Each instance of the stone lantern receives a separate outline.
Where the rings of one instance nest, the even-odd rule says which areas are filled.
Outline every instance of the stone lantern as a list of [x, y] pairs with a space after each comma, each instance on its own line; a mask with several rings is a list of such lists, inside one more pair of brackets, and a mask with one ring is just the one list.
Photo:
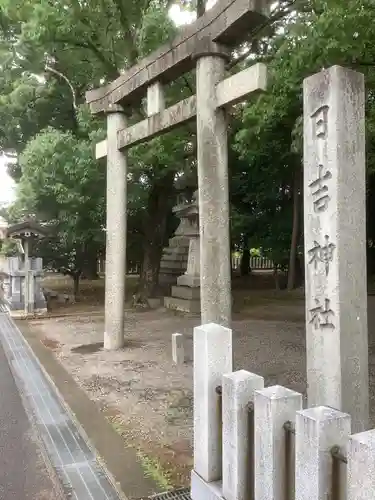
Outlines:
[[164, 297], [164, 304], [166, 308], [177, 310], [185, 312], [196, 313], [200, 313], [200, 249], [199, 226], [198, 192], [196, 191], [193, 196], [192, 202], [179, 207], [179, 215], [184, 224], [184, 235], [189, 241], [189, 246], [186, 272], [177, 278], [177, 286], [172, 286], [171, 297]]
[[46, 301], [42, 289], [41, 282], [43, 275], [43, 266], [42, 259], [30, 256], [31, 248], [31, 243], [35, 240], [47, 236], [48, 232], [46, 228], [31, 218], [7, 227], [7, 237], [18, 241], [18, 246], [20, 251], [23, 255], [7, 258], [7, 278], [4, 289], [4, 299], [10, 311], [11, 316], [17, 317], [22, 316], [26, 317], [45, 313], [47, 309]]

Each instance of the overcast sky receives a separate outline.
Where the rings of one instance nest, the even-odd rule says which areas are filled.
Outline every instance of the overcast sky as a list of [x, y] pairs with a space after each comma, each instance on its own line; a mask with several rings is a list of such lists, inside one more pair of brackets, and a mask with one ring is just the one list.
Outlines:
[[[15, 195], [15, 188], [13, 180], [9, 177], [7, 173], [6, 168], [4, 157], [0, 157], [0, 205], [14, 201]], [[195, 13], [183, 12], [177, 5], [173, 5], [170, 10], [170, 14], [172, 18], [177, 25], [182, 25], [193, 21], [195, 17]], [[207, 7], [210, 8], [217, 0], [208, 0]]]

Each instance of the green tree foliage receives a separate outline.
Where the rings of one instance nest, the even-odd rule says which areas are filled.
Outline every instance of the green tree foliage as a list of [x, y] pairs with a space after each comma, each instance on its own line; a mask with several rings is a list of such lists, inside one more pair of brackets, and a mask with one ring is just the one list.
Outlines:
[[[172, 2], [159, 0], [94, 0], [89, 2], [46, 0], [2, 0], [0, 14], [0, 149], [18, 157], [19, 161], [11, 170], [19, 185], [19, 197], [13, 214], [31, 212], [52, 223], [57, 238], [50, 242], [50, 262], [56, 267], [76, 270], [88, 265], [87, 249], [103, 250], [105, 217], [105, 165], [93, 160], [93, 143], [105, 137], [105, 121], [101, 118], [93, 118], [84, 104], [84, 91], [112, 80], [142, 57], [173, 36], [175, 29], [167, 14]], [[371, 216], [375, 209], [374, 155], [375, 9], [373, 0], [283, 0], [278, 3], [272, 13], [272, 21], [250, 37], [236, 55], [238, 69], [259, 60], [268, 63], [270, 85], [268, 93], [245, 105], [238, 105], [232, 110], [230, 120], [230, 183], [233, 247], [240, 248], [262, 247], [276, 262], [284, 263], [289, 257], [290, 287], [299, 283], [297, 267], [302, 238], [302, 82], [305, 77], [333, 64], [339, 64], [364, 72], [366, 77], [367, 97], [366, 106], [368, 185], [368, 234], [371, 241], [375, 241], [375, 228]], [[195, 128], [188, 126], [132, 150], [130, 155], [128, 225], [128, 253], [131, 257], [143, 254], [142, 289], [145, 296], [154, 292], [162, 248], [173, 222], [170, 209], [175, 200], [176, 180], [182, 174], [196, 176], [195, 147]], [[186, 75], [167, 88], [167, 102], [174, 102], [195, 92], [193, 75]], [[179, 5], [202, 14], [205, 2], [180, 0]], [[139, 107], [131, 119], [139, 119], [143, 112]]]
[[[235, 192], [241, 189], [240, 201], [234, 198], [234, 205], [239, 211], [243, 226], [249, 228], [252, 239], [282, 256], [293, 247], [297, 248], [302, 242], [302, 225], [301, 221], [302, 201], [301, 175], [302, 171], [302, 131], [303, 93], [302, 82], [305, 77], [335, 64], [346, 66], [365, 73], [367, 92], [367, 161], [369, 176], [373, 176], [374, 113], [375, 109], [373, 96], [375, 57], [374, 31], [375, 7], [371, 0], [342, 1], [317, 1], [295, 2], [295, 10], [283, 23], [283, 30], [262, 44], [263, 50], [257, 59], [268, 63], [270, 78], [269, 92], [243, 109], [234, 147], [242, 159], [232, 177]], [[293, 224], [298, 224], [297, 233], [291, 242]], [[249, 209], [241, 208], [240, 203], [247, 203]], [[374, 234], [375, 227], [369, 228], [369, 233]], [[369, 194], [370, 204], [373, 197], [372, 190]], [[293, 211], [293, 203], [299, 206]], [[242, 162], [248, 164], [244, 168]]]
[[47, 244], [43, 243], [42, 247], [46, 265], [63, 271], [74, 276], [84, 274], [91, 277], [96, 274], [96, 257], [104, 242], [104, 196], [105, 172], [94, 159], [92, 141], [79, 139], [70, 132], [62, 132], [49, 127], [29, 141], [20, 157], [20, 163], [22, 175], [18, 188], [17, 206], [27, 214], [34, 213], [42, 220], [47, 220], [51, 225], [52, 235]]
[[[105, 137], [105, 123], [102, 118], [93, 119], [84, 103], [84, 91], [111, 80], [172, 36], [175, 29], [167, 14], [170, 2], [151, 0], [135, 2], [128, 0], [104, 0], [82, 3], [72, 0], [63, 3], [46, 0], [11, 1], [3, 0], [2, 5], [3, 31], [0, 35], [0, 56], [3, 50], [7, 64], [0, 101], [0, 112], [3, 128], [0, 132], [0, 147], [9, 154], [17, 155], [21, 161], [8, 168], [19, 183], [17, 206], [13, 213], [35, 213], [52, 223], [59, 246], [49, 246], [48, 261], [74, 272], [82, 267], [87, 249], [103, 252], [104, 247], [105, 201], [104, 165], [93, 160], [93, 143]], [[167, 236], [168, 218], [173, 201], [175, 176], [187, 162], [186, 141], [192, 137], [183, 131], [154, 141], [132, 152], [128, 191], [129, 198], [128, 217], [130, 256], [144, 254], [145, 276], [151, 276], [151, 286], [145, 286], [145, 294], [156, 283], [161, 250]], [[167, 100], [177, 100], [190, 94], [189, 79], [185, 78], [168, 89]], [[137, 118], [143, 110], [136, 110]]]

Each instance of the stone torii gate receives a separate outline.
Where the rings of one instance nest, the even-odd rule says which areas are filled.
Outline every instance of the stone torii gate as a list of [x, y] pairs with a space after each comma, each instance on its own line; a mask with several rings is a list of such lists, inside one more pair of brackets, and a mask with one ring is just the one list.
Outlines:
[[[86, 100], [94, 114], [103, 113], [107, 114], [107, 140], [96, 144], [96, 159], [107, 157], [107, 223], [105, 290], [105, 323], [104, 346], [108, 350], [122, 347], [124, 343], [124, 310], [126, 263], [126, 207], [127, 149], [166, 132], [196, 118], [197, 122], [197, 146], [199, 199], [201, 312], [203, 324], [213, 322], [229, 327], [231, 320], [231, 274], [230, 263], [227, 130], [226, 108], [245, 99], [252, 94], [265, 91], [267, 80], [266, 67], [262, 64], [257, 64], [225, 79], [225, 64], [230, 57], [231, 49], [244, 40], [247, 34], [264, 23], [268, 12], [269, 0], [220, 0], [206, 14], [180, 32], [172, 42], [158, 49], [111, 83], [103, 87], [87, 92]], [[196, 94], [165, 109], [163, 85], [196, 67]], [[139, 105], [140, 101], [147, 94], [147, 118], [127, 128], [126, 110]]]

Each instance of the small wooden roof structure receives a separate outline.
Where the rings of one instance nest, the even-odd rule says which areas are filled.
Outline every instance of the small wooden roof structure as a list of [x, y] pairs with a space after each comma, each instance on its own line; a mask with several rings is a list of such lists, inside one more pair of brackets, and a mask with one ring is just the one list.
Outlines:
[[8, 226], [7, 231], [7, 237], [15, 239], [26, 239], [34, 237], [41, 238], [48, 236], [48, 230], [45, 226], [40, 224], [34, 219], [30, 218], [15, 224]]

